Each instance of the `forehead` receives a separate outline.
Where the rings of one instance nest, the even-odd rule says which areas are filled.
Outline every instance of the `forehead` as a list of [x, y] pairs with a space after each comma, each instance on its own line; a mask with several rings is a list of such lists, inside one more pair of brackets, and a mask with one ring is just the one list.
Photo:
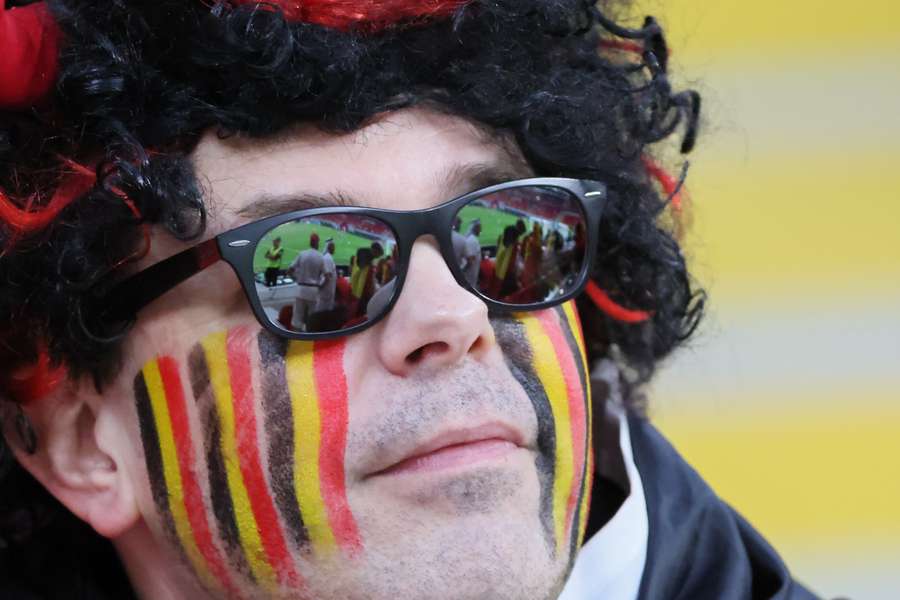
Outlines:
[[433, 206], [490, 181], [478, 181], [477, 173], [508, 174], [508, 178], [529, 176], [530, 172], [513, 145], [463, 119], [419, 109], [407, 109], [389, 114], [355, 132], [337, 135], [323, 132], [306, 124], [273, 138], [254, 140], [237, 137], [221, 139], [211, 131], [201, 139], [192, 156], [195, 169], [214, 206], [214, 217], [219, 227], [232, 226], [252, 216], [257, 206], [282, 204], [285, 211], [304, 207], [311, 197], [376, 207], [411, 210]]

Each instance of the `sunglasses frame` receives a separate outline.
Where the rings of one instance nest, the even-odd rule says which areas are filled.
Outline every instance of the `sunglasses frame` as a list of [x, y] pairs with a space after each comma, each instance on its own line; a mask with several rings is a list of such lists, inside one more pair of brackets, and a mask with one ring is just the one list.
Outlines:
[[[106, 295], [104, 305], [110, 308], [105, 315], [124, 320], [134, 320], [140, 310], [182, 282], [221, 260], [229, 264], [237, 277], [256, 318], [263, 327], [275, 334], [288, 339], [317, 340], [341, 337], [359, 332], [375, 324], [390, 312], [400, 295], [408, 269], [413, 245], [420, 236], [431, 234], [437, 240], [442, 257], [459, 285], [482, 300], [492, 313], [527, 312], [558, 305], [577, 295], [585, 287], [596, 250], [599, 223], [606, 200], [606, 186], [602, 182], [567, 178], [537, 177], [510, 181], [478, 189], [431, 208], [408, 211], [349, 206], [329, 206], [287, 212], [254, 221], [222, 233], [155, 264], [117, 284]], [[268, 232], [281, 225], [304, 218], [326, 215], [335, 213], [350, 214], [378, 219], [393, 231], [398, 250], [398, 266], [394, 293], [380, 315], [350, 327], [330, 332], [295, 332], [280, 327], [267, 316], [257, 293], [253, 261], [257, 246]], [[462, 206], [480, 197], [511, 189], [537, 186], [564, 189], [579, 201], [586, 220], [587, 245], [584, 263], [575, 283], [566, 294], [554, 299], [530, 304], [509, 304], [492, 299], [470, 285], [456, 261], [452, 246], [451, 233], [454, 220]]]

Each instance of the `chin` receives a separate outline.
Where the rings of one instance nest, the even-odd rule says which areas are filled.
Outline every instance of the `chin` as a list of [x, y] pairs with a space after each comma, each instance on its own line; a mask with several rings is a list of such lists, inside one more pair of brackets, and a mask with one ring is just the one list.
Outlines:
[[356, 565], [338, 564], [314, 567], [315, 574], [308, 579], [320, 598], [396, 600], [427, 597], [431, 600], [491, 599], [496, 600], [538, 600], [557, 597], [568, 571], [569, 555], [557, 556], [540, 519], [537, 482], [522, 477], [514, 470], [480, 469], [442, 478], [433, 487], [423, 486], [420, 499], [376, 503], [356, 510], [364, 541], [364, 550]]
[[568, 556], [553, 557], [536, 522], [528, 523], [512, 518], [477, 518], [473, 517], [447, 527], [417, 523], [393, 539], [379, 540], [377, 548], [374, 539], [357, 565], [315, 570], [318, 574], [308, 579], [315, 598], [385, 600], [417, 599], [426, 597], [430, 600], [540, 600], [558, 597], [568, 572]]

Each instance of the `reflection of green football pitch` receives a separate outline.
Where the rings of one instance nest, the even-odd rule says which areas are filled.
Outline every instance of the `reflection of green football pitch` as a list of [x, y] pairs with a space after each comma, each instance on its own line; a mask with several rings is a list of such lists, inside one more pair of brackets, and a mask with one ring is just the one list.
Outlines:
[[272, 238], [277, 237], [282, 237], [282, 245], [285, 249], [281, 269], [287, 269], [301, 251], [309, 248], [309, 238], [312, 233], [316, 233], [320, 237], [319, 250], [324, 252], [326, 239], [333, 238], [335, 245], [335, 252], [334, 256], [336, 265], [341, 266], [349, 266], [350, 256], [355, 256], [357, 249], [364, 247], [370, 247], [374, 239], [346, 232], [319, 224], [303, 223], [294, 223], [289, 226], [281, 226], [275, 230], [266, 234], [260, 242], [254, 256], [254, 272], [263, 272], [268, 264], [265, 258], [266, 251], [272, 247]]

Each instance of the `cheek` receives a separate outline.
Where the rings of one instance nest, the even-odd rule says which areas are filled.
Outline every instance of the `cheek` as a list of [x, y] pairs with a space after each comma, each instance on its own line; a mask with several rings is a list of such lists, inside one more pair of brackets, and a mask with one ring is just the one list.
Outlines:
[[257, 329], [241, 327], [208, 336], [193, 348], [183, 363], [165, 355], [147, 362], [135, 380], [135, 393], [151, 489], [165, 532], [208, 589], [233, 592], [243, 580], [269, 590], [303, 587], [297, 558], [341, 552], [353, 558], [363, 547], [346, 499], [343, 460], [346, 441], [347, 409], [342, 343], [285, 342]]
[[586, 523], [588, 496], [591, 484], [592, 464], [590, 432], [591, 407], [583, 342], [576, 312], [572, 304], [568, 303], [555, 309], [519, 315], [520, 334], [516, 336], [530, 349], [530, 353], [518, 353], [521, 358], [516, 369], [527, 382], [525, 386], [532, 398], [539, 421], [539, 446], [546, 460], [537, 466], [542, 477], [542, 503], [545, 528], [551, 532], [558, 553], [565, 551], [568, 544], [574, 549], [581, 541]]

